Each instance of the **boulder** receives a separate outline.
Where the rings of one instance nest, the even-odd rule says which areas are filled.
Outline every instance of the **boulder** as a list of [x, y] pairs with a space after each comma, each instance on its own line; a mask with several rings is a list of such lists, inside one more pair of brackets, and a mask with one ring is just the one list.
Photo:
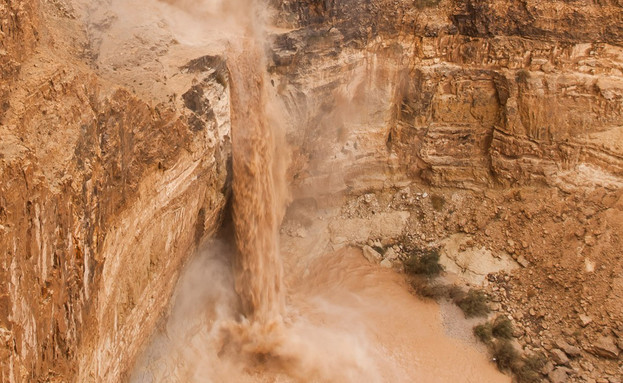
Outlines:
[[392, 261], [398, 258], [398, 254], [396, 252], [393, 248], [389, 248], [385, 253], [384, 255], [385, 259]]
[[551, 383], [563, 383], [567, 382], [568, 378], [567, 370], [568, 369], [559, 367], [549, 372], [548, 377]]
[[527, 268], [530, 264], [530, 262], [522, 255], [521, 255], [517, 257], [517, 261], [522, 267]]
[[573, 358], [581, 356], [581, 350], [579, 347], [570, 345], [570, 344], [565, 341], [561, 339], [560, 339], [556, 341], [556, 346], [563, 351], [568, 356]]
[[565, 352], [560, 349], [553, 349], [550, 351], [553, 361], [558, 365], [568, 365], [570, 361]]
[[580, 324], [583, 326], [581, 327], [585, 327], [593, 321], [591, 317], [583, 314], [579, 314]]
[[548, 375], [549, 374], [553, 371], [555, 367], [552, 361], [548, 361], [542, 368], [541, 371], [544, 375]]
[[617, 346], [613, 337], [609, 336], [605, 336], [600, 338], [595, 342], [592, 345], [590, 350], [594, 355], [610, 359], [616, 359], [619, 354], [619, 350]]
[[369, 246], [364, 246], [362, 250], [363, 250], [363, 254], [366, 259], [370, 262], [373, 263], [379, 263], [382, 259], [382, 255], [371, 247]]

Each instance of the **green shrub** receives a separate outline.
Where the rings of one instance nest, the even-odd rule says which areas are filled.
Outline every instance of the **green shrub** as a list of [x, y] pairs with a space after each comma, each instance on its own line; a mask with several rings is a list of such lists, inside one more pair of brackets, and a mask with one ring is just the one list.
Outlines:
[[531, 355], [527, 356], [523, 356], [520, 363], [515, 364], [513, 371], [517, 378], [518, 382], [523, 383], [534, 383], [542, 381], [542, 376], [540, 372], [545, 365], [547, 361], [545, 357], [542, 353], [538, 353]]
[[511, 339], [513, 336], [513, 327], [511, 321], [505, 316], [501, 315], [496, 318], [493, 323], [491, 333], [496, 338], [507, 339]]
[[430, 280], [417, 276], [411, 280], [411, 286], [416, 294], [421, 297], [429, 299], [438, 300], [447, 297], [448, 293], [448, 288], [446, 285], [439, 283], [432, 283]]
[[444, 270], [443, 266], [439, 262], [440, 256], [437, 250], [424, 251], [424, 252], [412, 254], [405, 262], [405, 269], [409, 274], [420, 275], [424, 275], [430, 277], [439, 275]]
[[545, 365], [547, 363], [547, 359], [543, 353], [537, 353], [530, 355], [526, 356], [522, 359], [523, 363], [530, 368], [536, 370], [541, 370]]
[[[473, 330], [476, 337], [486, 344], [491, 352], [498, 369], [503, 372], [508, 371], [512, 372], [515, 376], [518, 383], [535, 383], [543, 381], [541, 371], [547, 360], [543, 354], [539, 353], [526, 356], [519, 353], [508, 339], [512, 338], [512, 325], [510, 320], [503, 316], [498, 316], [492, 323], [488, 322], [475, 326]], [[493, 341], [494, 336], [498, 341]]]
[[466, 293], [461, 287], [456, 285], [452, 285], [448, 290], [448, 297], [455, 303], [465, 297]]
[[492, 334], [492, 326], [491, 324], [487, 322], [476, 326], [473, 329], [474, 335], [481, 341], [486, 344], [488, 344], [491, 340], [493, 335]]
[[464, 313], [466, 317], [484, 316], [489, 313], [490, 310], [487, 303], [488, 299], [486, 294], [479, 290], [474, 289], [470, 289], [464, 297], [455, 300], [455, 303], [461, 308]]
[[520, 357], [518, 352], [512, 344], [508, 340], [504, 340], [496, 343], [493, 347], [493, 356], [496, 363], [498, 367], [501, 371], [506, 371], [513, 370], [516, 366], [518, 362]]

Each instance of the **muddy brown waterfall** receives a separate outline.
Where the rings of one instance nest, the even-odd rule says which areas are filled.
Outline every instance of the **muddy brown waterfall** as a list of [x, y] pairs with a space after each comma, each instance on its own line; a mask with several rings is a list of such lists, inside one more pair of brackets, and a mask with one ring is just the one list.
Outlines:
[[251, 37], [246, 39], [238, 53], [230, 55], [228, 66], [231, 78], [231, 104], [233, 156], [233, 213], [238, 254], [236, 261], [236, 289], [241, 299], [243, 312], [247, 319], [263, 324], [280, 321], [284, 310], [283, 277], [283, 270], [278, 247], [278, 228], [281, 220], [283, 203], [282, 199], [280, 167], [276, 150], [277, 131], [275, 121], [270, 119], [268, 113], [268, 104], [270, 97], [265, 88], [265, 66], [261, 46], [256, 37]]

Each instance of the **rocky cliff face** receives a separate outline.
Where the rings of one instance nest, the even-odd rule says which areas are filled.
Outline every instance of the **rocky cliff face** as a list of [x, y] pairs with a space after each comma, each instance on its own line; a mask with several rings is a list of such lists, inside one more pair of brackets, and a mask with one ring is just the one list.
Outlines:
[[[507, 275], [490, 270], [489, 287], [497, 313], [513, 318], [520, 344], [529, 352], [559, 352], [557, 344], [572, 343], [582, 349], [582, 356], [568, 363], [573, 371], [551, 356], [552, 364], [545, 371], [556, 381], [592, 381], [621, 375], [616, 361], [606, 362], [598, 356], [602, 334], [612, 342], [622, 339], [623, 317], [620, 284], [621, 215], [623, 96], [623, 41], [621, 33], [621, 2], [461, 1], [404, 1], [279, 1], [281, 25], [296, 29], [274, 36], [273, 79], [294, 115], [290, 137], [300, 151], [295, 166], [295, 192], [300, 199], [326, 194], [346, 196], [339, 228], [370, 227], [389, 214], [410, 212], [405, 229], [393, 237], [368, 233], [346, 242], [379, 247], [386, 251], [434, 249], [453, 255], [492, 250], [496, 258], [512, 257], [521, 267]], [[457, 236], [465, 239], [460, 251], [448, 245]], [[345, 239], [337, 229], [338, 243]]]
[[34, 1], [10, 1], [6, 0], [0, 6], [0, 81], [0, 109], [3, 113], [7, 110], [8, 106], [5, 100], [9, 91], [8, 87], [11, 80], [15, 78], [19, 72], [21, 63], [31, 51], [37, 42], [38, 35], [37, 31], [38, 27], [38, 3]]
[[[619, 145], [623, 78], [621, 68], [622, 47], [621, 4], [617, 2], [519, 2], [457, 1], [375, 2], [283, 1], [278, 4], [283, 11], [281, 23], [303, 28], [276, 38], [275, 69], [286, 74], [294, 89], [305, 88], [304, 94], [316, 93], [314, 99], [329, 100], [337, 93], [355, 93], [360, 85], [358, 96], [381, 105], [383, 110], [364, 104], [367, 118], [380, 117], [366, 128], [386, 137], [386, 143], [377, 143], [377, 153], [387, 147], [383, 162], [395, 154], [400, 172], [434, 185], [473, 188], [501, 185], [543, 184], [571, 188], [588, 183], [618, 188], [622, 174], [622, 151]], [[363, 86], [357, 75], [364, 72], [366, 80], [376, 79], [373, 89]], [[335, 109], [336, 102], [325, 101], [323, 113]]]
[[[86, 60], [83, 49], [87, 42], [79, 11], [62, 2], [39, 4], [33, 1], [2, 4], [2, 101], [0, 155], [0, 380], [8, 382], [43, 381], [118, 381], [141, 345], [164, 310], [181, 266], [202, 238], [215, 232], [226, 197], [229, 120], [226, 83], [209, 64], [210, 60], [200, 60], [181, 70], [186, 61], [178, 61], [176, 69], [184, 79], [171, 85], [186, 90], [175, 104], [138, 96], [128, 84], [107, 80], [104, 72]], [[34, 38], [40, 30], [40, 42]]]
[[[76, 1], [4, 1], [0, 6], [0, 372], [3, 381], [119, 381], [164, 310], [182, 264], [200, 241], [215, 231], [228, 194], [229, 99], [223, 47], [200, 48], [168, 31], [168, 23], [149, 13], [163, 2], [150, 1], [112, 11], [113, 0], [92, 5]], [[586, 222], [607, 227], [616, 220], [614, 196], [623, 184], [623, 4], [620, 0], [544, 1], [426, 0], [408, 1], [272, 0], [280, 29], [271, 36], [271, 78], [285, 105], [290, 141], [295, 152], [292, 174], [296, 198], [343, 192], [377, 191], [414, 183], [446, 193], [457, 189], [494, 194], [509, 187], [545, 187], [553, 200], [560, 192], [565, 196], [539, 222], [511, 195], [487, 197], [482, 220], [472, 206], [463, 210], [462, 221], [441, 229], [436, 223], [442, 213], [429, 209], [417, 229], [432, 234], [418, 246], [460, 231], [474, 234], [493, 222], [503, 241], [492, 241], [494, 250], [504, 251], [508, 230], [531, 226], [526, 242], [541, 235], [540, 225], [558, 226], [542, 239], [564, 232], [565, 220], [577, 212], [577, 234], [550, 243], [552, 253], [571, 245], [582, 247], [573, 263], [562, 253], [550, 259], [530, 246], [513, 251], [544, 267], [542, 278], [551, 296], [564, 287], [549, 285], [548, 273], [580, 267], [614, 253], [620, 241], [617, 233], [606, 229], [586, 233], [580, 229]], [[520, 222], [503, 226], [497, 204], [506, 204]], [[607, 238], [604, 246], [584, 245], [596, 238]], [[535, 204], [543, 194], [539, 191], [528, 193]], [[597, 196], [584, 206], [584, 197], [597, 190]], [[130, 25], [123, 12], [141, 20]], [[462, 194], [450, 205], [463, 206]], [[603, 270], [603, 284], [613, 278]]]

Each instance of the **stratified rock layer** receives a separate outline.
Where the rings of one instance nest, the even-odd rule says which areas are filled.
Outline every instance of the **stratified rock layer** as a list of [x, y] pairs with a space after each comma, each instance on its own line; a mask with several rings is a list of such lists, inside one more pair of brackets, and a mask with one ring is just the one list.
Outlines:
[[[283, 24], [303, 28], [275, 38], [274, 71], [280, 75], [285, 97], [307, 118], [306, 135], [316, 137], [321, 129], [331, 145], [337, 136], [346, 151], [353, 151], [358, 167], [417, 178], [433, 185], [472, 188], [500, 185], [542, 184], [569, 189], [590, 186], [620, 187], [623, 174], [623, 149], [620, 145], [623, 103], [623, 27], [621, 2], [463, 1], [369, 1], [282, 1], [277, 4], [283, 11], [280, 19]], [[346, 115], [341, 109], [345, 103], [358, 112], [343, 121], [319, 121], [319, 116]], [[374, 134], [385, 138], [371, 143]], [[358, 150], [346, 148], [354, 143]], [[313, 145], [301, 137], [306, 146]], [[366, 178], [374, 177], [366, 170]]]
[[0, 380], [4, 382], [57, 381], [119, 381], [131, 365], [135, 355], [147, 338], [165, 309], [182, 265], [202, 239], [216, 232], [227, 196], [229, 113], [227, 79], [216, 74], [224, 69], [204, 65], [177, 69], [182, 79], [171, 85], [188, 90], [185, 98], [170, 102], [137, 96], [126, 83], [115, 83], [103, 78], [95, 67], [87, 65], [80, 51], [87, 41], [78, 13], [57, 3], [11, 2], [0, 6], [2, 32], [0, 140]]

